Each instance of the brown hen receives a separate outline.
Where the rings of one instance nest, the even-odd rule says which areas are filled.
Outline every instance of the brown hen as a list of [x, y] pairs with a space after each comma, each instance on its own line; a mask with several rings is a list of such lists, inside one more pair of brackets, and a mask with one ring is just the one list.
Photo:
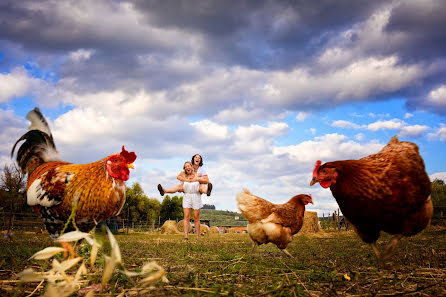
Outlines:
[[[400, 141], [395, 135], [379, 153], [368, 156], [358, 160], [350, 160], [327, 162], [321, 166], [321, 161], [317, 161], [313, 174], [312, 185], [318, 182], [324, 189], [329, 187], [341, 210], [346, 219], [352, 224], [356, 232], [363, 241], [370, 244], [377, 257], [380, 266], [384, 266], [393, 254], [399, 240], [404, 236], [411, 236], [417, 234], [427, 227], [432, 217], [433, 207], [430, 196], [431, 192], [430, 181], [425, 169], [424, 162], [420, 155], [418, 146], [412, 142]], [[376, 244], [381, 231], [394, 235], [385, 248], [384, 252], [379, 251]]]
[[311, 195], [307, 195], [303, 194], [295, 196], [286, 203], [282, 204], [274, 204], [264, 199], [254, 195], [248, 190], [244, 188], [244, 191], [239, 193], [236, 198], [238, 203], [238, 207], [248, 222], [247, 231], [254, 243], [255, 248], [257, 245], [266, 244], [270, 242], [274, 244], [282, 251], [289, 256], [294, 257], [285, 249], [292, 240], [294, 235], [302, 228], [305, 210], [305, 206], [309, 203], [313, 203]]

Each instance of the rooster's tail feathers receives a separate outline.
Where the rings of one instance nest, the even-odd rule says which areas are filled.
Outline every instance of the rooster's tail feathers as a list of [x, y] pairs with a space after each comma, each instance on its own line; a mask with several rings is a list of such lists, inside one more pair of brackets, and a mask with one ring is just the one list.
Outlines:
[[41, 164], [47, 162], [60, 160], [53, 139], [50, 129], [46, 120], [40, 112], [38, 108], [36, 108], [29, 112], [26, 118], [31, 121], [30, 130], [25, 134], [15, 143], [11, 152], [11, 157], [13, 156], [16, 146], [20, 141], [25, 140], [20, 146], [17, 152], [16, 161], [24, 173], [30, 173]]

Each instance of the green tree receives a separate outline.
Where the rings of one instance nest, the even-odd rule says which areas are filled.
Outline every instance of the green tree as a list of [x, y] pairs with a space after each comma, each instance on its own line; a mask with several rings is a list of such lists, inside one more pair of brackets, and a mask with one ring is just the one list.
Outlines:
[[152, 224], [156, 221], [160, 213], [161, 206], [159, 201], [154, 198], [149, 198], [145, 195], [143, 190], [140, 184], [136, 182], [132, 186], [127, 188], [126, 193], [126, 202], [121, 213], [124, 217], [130, 221], [135, 222], [144, 222]]
[[434, 207], [446, 207], [446, 185], [444, 181], [439, 179], [435, 179], [431, 184], [431, 192], [432, 190], [431, 196]]
[[181, 196], [182, 197], [175, 196], [171, 198], [169, 195], [166, 195], [161, 204], [160, 217], [161, 215], [161, 222], [165, 222], [167, 220], [180, 220], [184, 218], [184, 216], [182, 206], [182, 201], [183, 197]]

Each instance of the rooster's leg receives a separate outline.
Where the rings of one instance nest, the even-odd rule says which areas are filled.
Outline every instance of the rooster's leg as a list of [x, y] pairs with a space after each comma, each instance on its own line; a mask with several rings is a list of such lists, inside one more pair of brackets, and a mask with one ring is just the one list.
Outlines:
[[71, 259], [75, 258], [76, 254], [71, 243], [67, 242], [61, 242], [62, 247], [65, 249], [64, 254], [64, 258], [68, 258], [69, 255]]
[[286, 249], [281, 249], [281, 251], [291, 258], [294, 259], [296, 258], [290, 254]]

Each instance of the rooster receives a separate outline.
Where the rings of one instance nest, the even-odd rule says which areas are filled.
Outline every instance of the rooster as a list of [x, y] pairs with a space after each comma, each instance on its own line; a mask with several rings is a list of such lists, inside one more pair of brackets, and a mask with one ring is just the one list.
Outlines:
[[282, 204], [274, 204], [262, 198], [251, 194], [249, 190], [245, 189], [237, 195], [236, 198], [238, 203], [238, 207], [244, 216], [248, 221], [247, 231], [254, 243], [253, 249], [257, 246], [262, 244], [273, 243], [283, 252], [292, 259], [294, 257], [285, 249], [292, 240], [294, 235], [302, 228], [305, 209], [305, 205], [312, 203], [312, 196], [303, 194], [295, 196], [286, 203]]
[[[26, 118], [32, 122], [28, 132], [21, 137], [15, 144], [11, 152], [12, 157], [19, 142], [24, 140], [17, 152], [16, 160], [23, 173], [28, 175], [26, 191], [28, 205], [32, 207], [35, 213], [42, 218], [48, 232], [52, 238], [57, 238], [62, 232], [72, 231], [77, 227], [80, 231], [87, 232], [94, 228], [96, 224], [118, 214], [125, 203], [125, 181], [129, 179], [129, 168], [133, 168], [132, 164], [136, 158], [135, 152], [126, 152], [123, 145], [121, 153], [113, 154], [101, 160], [88, 164], [73, 164], [60, 161], [48, 123], [37, 107], [27, 114]], [[71, 214], [73, 218], [69, 220]]]
[[[321, 166], [321, 161], [317, 161], [310, 186], [318, 182], [324, 189], [329, 187], [341, 210], [346, 219], [352, 224], [356, 232], [363, 241], [370, 244], [377, 257], [379, 266], [386, 267], [386, 263], [393, 254], [400, 239], [404, 236], [412, 236], [424, 230], [430, 222], [434, 210], [430, 196], [431, 192], [430, 181], [425, 169], [424, 162], [420, 155], [418, 146], [412, 142], [400, 141], [395, 135], [380, 152], [357, 160], [350, 160], [327, 162]], [[376, 244], [382, 230], [393, 235], [383, 252], [379, 251]]]

